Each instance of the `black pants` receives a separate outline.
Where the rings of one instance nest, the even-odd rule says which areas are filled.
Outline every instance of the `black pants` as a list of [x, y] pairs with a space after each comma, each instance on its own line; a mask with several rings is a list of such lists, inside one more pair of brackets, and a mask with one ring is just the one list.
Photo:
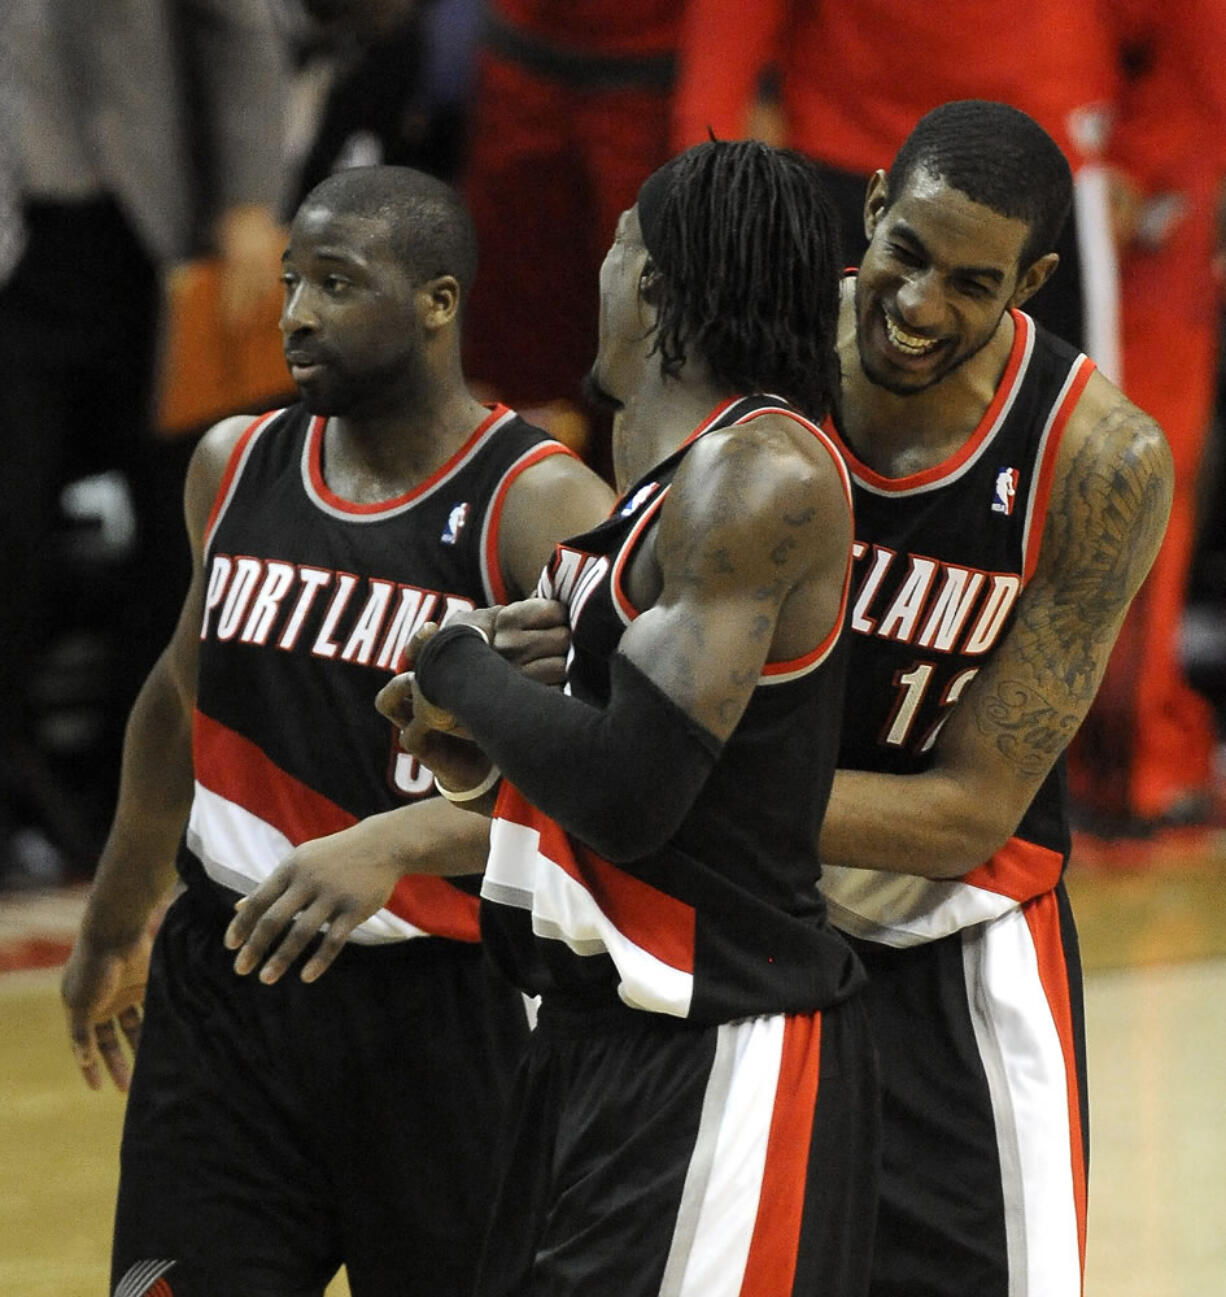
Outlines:
[[230, 914], [204, 885], [176, 899], [155, 942], [142, 1036], [125, 1120], [112, 1270], [115, 1291], [163, 1272], [176, 1297], [318, 1297], [343, 1261], [354, 1297], [469, 1297], [494, 1180], [492, 1150], [528, 1028], [523, 998], [489, 969], [480, 946], [422, 938], [383, 946], [349, 946], [318, 984], [302, 984], [295, 969], [272, 988], [236, 975], [221, 938]]

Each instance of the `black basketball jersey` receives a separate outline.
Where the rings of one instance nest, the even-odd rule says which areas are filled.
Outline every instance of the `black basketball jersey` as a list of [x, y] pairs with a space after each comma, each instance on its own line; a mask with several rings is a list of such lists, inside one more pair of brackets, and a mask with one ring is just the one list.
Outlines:
[[[500, 792], [482, 895], [482, 932], [488, 951], [507, 975], [526, 990], [616, 1004], [710, 1023], [761, 1013], [816, 1011], [839, 1001], [857, 987], [863, 974], [845, 943], [829, 927], [816, 882], [819, 870], [814, 845], [833, 777], [846, 655], [841, 618], [829, 637], [800, 660], [769, 663], [697, 800], [675, 836], [659, 851], [630, 865], [612, 865], [566, 832], [506, 782]], [[659, 513], [679, 465], [694, 440], [709, 430], [747, 422], [766, 411], [795, 418], [828, 448], [850, 493], [845, 467], [822, 432], [774, 398], [753, 397], [723, 402], [677, 451], [627, 492], [603, 525], [558, 547], [540, 591], [567, 604], [572, 636], [567, 688], [576, 697], [600, 707], [609, 701], [609, 660], [636, 614], [623, 584], [628, 563]]]
[[[519, 474], [548, 455], [569, 452], [504, 407], [497, 407], [458, 451], [425, 482], [398, 498], [371, 504], [353, 504], [330, 491], [321, 464], [326, 420], [297, 406], [263, 415], [244, 432], [230, 458], [206, 527], [204, 557], [207, 579], [194, 732], [195, 794], [179, 867], [188, 882], [209, 880], [243, 894], [253, 891], [294, 846], [434, 792], [431, 774], [400, 749], [396, 732], [374, 709], [374, 695], [393, 673], [412, 634], [425, 621], [444, 622], [457, 611], [508, 599], [498, 560], [499, 519], [506, 493]], [[402, 879], [387, 907], [358, 928], [352, 939], [373, 944], [425, 934], [477, 940], [476, 880]]]
[[[1015, 338], [1003, 377], [976, 430], [959, 451], [944, 463], [904, 478], [883, 478], [843, 446], [853, 480], [857, 541], [850, 617], [853, 634], [839, 766], [902, 774], [925, 770], [947, 712], [1013, 625], [1018, 599], [1034, 571], [1042, 539], [1056, 458], [1065, 425], [1094, 368], [1093, 363], [1020, 312], [1013, 312]], [[836, 924], [855, 935], [897, 946], [930, 940], [990, 918], [1056, 886], [1070, 851], [1063, 760], [1044, 781], [1013, 839], [962, 880], [942, 880], [828, 867], [822, 883]]]

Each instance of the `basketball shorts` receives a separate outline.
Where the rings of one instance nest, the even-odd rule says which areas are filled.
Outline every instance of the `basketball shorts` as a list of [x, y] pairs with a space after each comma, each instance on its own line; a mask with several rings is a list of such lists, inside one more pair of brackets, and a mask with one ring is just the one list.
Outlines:
[[851, 1297], [866, 1292], [875, 1211], [879, 1125], [875, 1059], [863, 1009], [855, 1000], [812, 1016], [771, 1016], [706, 1027], [632, 1009], [564, 1009], [546, 998], [519, 1074], [502, 1156], [502, 1176], [476, 1293], [481, 1297], [571, 1297], [579, 1293], [642, 1297], [789, 1297], [793, 1294]]
[[1081, 1297], [1088, 1151], [1081, 977], [1076, 937], [1063, 888], [998, 918], [930, 943], [899, 949], [848, 937], [870, 975], [865, 1000], [878, 1049], [882, 1086], [883, 1154], [879, 1221], [871, 1297]]
[[231, 912], [219, 895], [202, 886], [190, 888], [172, 904], [155, 944], [142, 1035], [125, 1119], [112, 1265], [112, 1297], [305, 1297], [317, 1295], [344, 1262], [353, 1297], [468, 1297], [488, 1215], [492, 1182], [490, 1153], [528, 1031], [523, 999], [487, 966], [480, 947], [428, 938], [377, 947], [350, 946], [316, 984], [304, 985], [294, 969], [272, 988], [236, 975], [221, 938]]

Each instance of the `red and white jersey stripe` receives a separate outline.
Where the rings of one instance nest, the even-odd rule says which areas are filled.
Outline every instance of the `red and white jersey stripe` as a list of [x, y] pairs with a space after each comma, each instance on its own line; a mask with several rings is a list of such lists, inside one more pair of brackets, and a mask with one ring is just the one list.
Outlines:
[[[189, 883], [210, 883], [247, 895], [297, 846], [434, 792], [431, 774], [401, 750], [393, 728], [375, 712], [372, 699], [397, 666], [406, 643], [418, 626], [507, 595], [498, 557], [501, 507], [513, 482], [542, 457], [568, 451], [504, 407], [495, 407], [457, 452], [415, 489], [373, 504], [347, 501], [329, 488], [324, 469], [327, 422], [297, 406], [255, 419], [233, 450], [205, 530], [206, 606], [200, 632], [200, 671], [194, 734], [195, 796], [179, 865]], [[402, 880], [387, 907], [362, 925], [350, 939], [373, 944], [429, 934], [474, 942], [479, 937], [476, 881], [421, 877]]]

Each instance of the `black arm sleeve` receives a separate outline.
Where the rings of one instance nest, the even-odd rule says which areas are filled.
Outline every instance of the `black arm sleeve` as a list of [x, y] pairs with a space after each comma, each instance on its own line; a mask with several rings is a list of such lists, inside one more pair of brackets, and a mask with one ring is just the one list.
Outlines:
[[603, 710], [524, 677], [466, 627], [445, 628], [427, 643], [416, 664], [417, 683], [428, 700], [460, 717], [481, 748], [532, 803], [601, 856], [616, 863], [628, 863], [657, 849], [676, 832], [705, 782], [723, 745], [717, 738], [691, 718], [619, 652], [612, 658], [610, 700]]

